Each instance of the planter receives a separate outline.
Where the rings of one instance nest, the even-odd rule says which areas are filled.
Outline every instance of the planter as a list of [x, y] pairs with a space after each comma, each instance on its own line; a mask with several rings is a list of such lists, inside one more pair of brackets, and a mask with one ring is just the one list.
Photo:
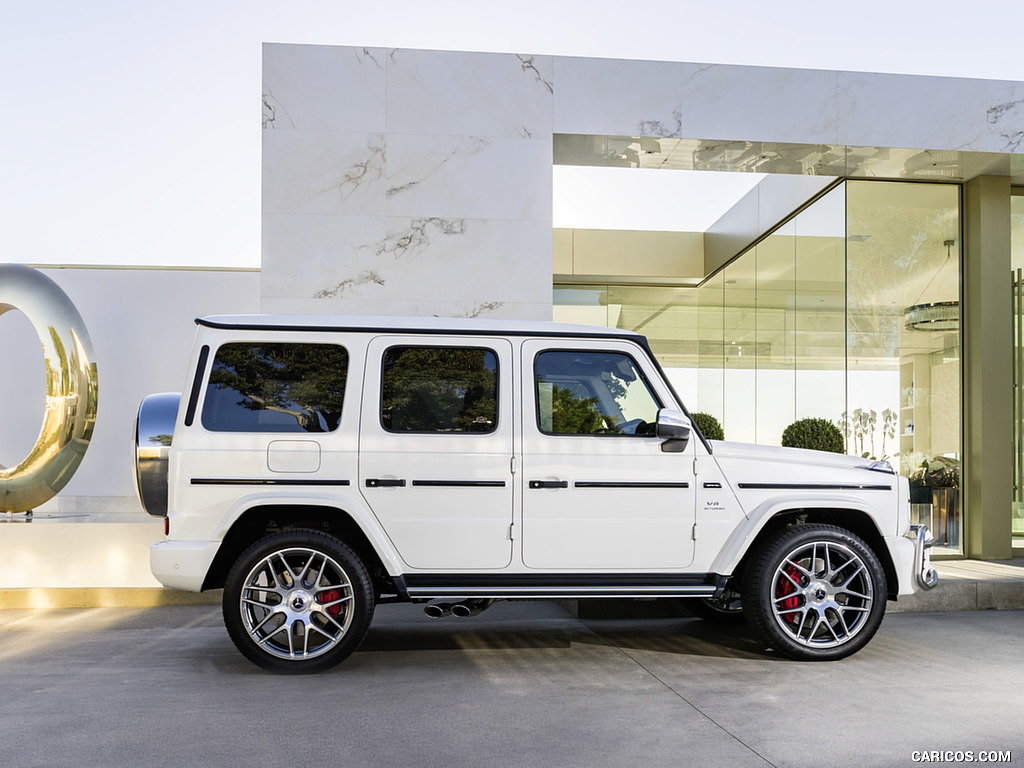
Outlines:
[[916, 523], [923, 523], [928, 526], [937, 546], [949, 547], [955, 549], [959, 549], [960, 512], [959, 487], [910, 486], [912, 521]]
[[959, 547], [959, 531], [960, 511], [959, 488], [942, 487], [940, 488], [932, 488], [932, 500], [935, 529], [933, 533], [939, 546], [947, 546], [955, 549]]

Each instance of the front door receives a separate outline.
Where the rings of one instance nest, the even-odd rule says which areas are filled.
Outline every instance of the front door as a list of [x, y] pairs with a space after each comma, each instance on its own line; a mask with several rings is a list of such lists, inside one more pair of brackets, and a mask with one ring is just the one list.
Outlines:
[[627, 342], [584, 340], [571, 342], [530, 340], [523, 344], [523, 524], [522, 547], [525, 566], [535, 569], [568, 569], [586, 571], [664, 571], [684, 568], [692, 561], [694, 513], [693, 439], [682, 452], [664, 452], [661, 440], [653, 434], [659, 407], [678, 407], [642, 349]]

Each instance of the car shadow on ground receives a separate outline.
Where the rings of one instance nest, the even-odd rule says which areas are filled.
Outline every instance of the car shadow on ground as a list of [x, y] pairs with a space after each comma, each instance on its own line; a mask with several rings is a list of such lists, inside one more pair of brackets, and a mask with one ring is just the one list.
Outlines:
[[555, 649], [569, 649], [575, 646], [611, 646], [626, 650], [649, 651], [691, 656], [765, 659], [779, 657], [765, 651], [765, 646], [746, 625], [716, 625], [700, 619], [686, 617], [671, 619], [614, 619], [491, 623], [474, 626], [471, 620], [442, 620], [429, 624], [399, 624], [372, 626], [360, 648], [359, 652], [386, 652]]

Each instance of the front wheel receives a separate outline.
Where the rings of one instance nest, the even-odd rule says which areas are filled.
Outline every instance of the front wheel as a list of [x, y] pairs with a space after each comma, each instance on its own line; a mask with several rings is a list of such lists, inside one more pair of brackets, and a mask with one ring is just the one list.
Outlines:
[[749, 622], [773, 648], [791, 658], [801, 660], [837, 660], [853, 654], [867, 644], [880, 625], [884, 614], [887, 589], [885, 574], [876, 555], [863, 540], [846, 530], [830, 525], [806, 524], [786, 529], [763, 544], [754, 554], [748, 567], [743, 593], [743, 605]]
[[359, 557], [341, 541], [322, 532], [301, 530], [273, 534], [258, 541], [239, 557], [227, 576], [223, 598], [223, 616], [228, 633], [237, 647], [250, 661], [268, 670], [289, 673], [317, 672], [336, 665], [355, 651], [368, 629], [375, 606], [371, 580]]

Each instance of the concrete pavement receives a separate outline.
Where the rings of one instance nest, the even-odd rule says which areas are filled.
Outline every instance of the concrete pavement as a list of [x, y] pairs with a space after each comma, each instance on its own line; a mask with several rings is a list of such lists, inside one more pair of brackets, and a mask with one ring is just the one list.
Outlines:
[[731, 766], [912, 766], [916, 752], [1010, 752], [1014, 762], [1024, 761], [1024, 612], [1016, 610], [890, 614], [865, 650], [841, 662], [812, 664], [786, 661], [765, 650], [744, 627], [717, 627], [695, 618], [578, 620], [552, 602], [504, 602], [471, 619], [428, 620], [417, 605], [380, 606], [363, 648], [341, 666], [320, 676], [279, 677], [263, 672], [235, 652], [214, 606], [0, 611], [0, 764], [10, 768], [118, 766], [376, 766], [401, 768], [539, 766]]

